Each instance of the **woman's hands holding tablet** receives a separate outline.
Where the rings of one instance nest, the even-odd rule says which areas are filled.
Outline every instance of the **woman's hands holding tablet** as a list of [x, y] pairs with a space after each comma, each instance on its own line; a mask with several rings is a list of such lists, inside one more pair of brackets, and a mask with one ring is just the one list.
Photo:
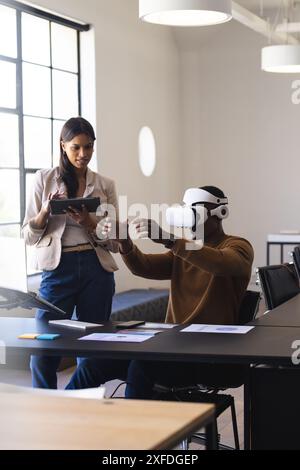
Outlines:
[[58, 190], [54, 193], [49, 193], [47, 200], [44, 203], [41, 210], [47, 217], [50, 215], [50, 201], [54, 199], [65, 199], [66, 197], [65, 193]]
[[58, 190], [54, 193], [50, 193], [45, 201], [36, 217], [32, 218], [29, 223], [30, 223], [31, 228], [37, 230], [42, 230], [46, 227], [50, 213], [50, 201], [54, 199], [62, 199], [66, 197], [64, 193]]
[[[76, 207], [69, 206], [68, 210], [66, 210], [66, 214], [70, 217], [77, 223], [87, 228], [91, 225], [92, 220], [89, 213], [87, 209], [83, 204], [80, 211]], [[96, 223], [95, 222], [95, 226], [94, 229], [96, 227]]]

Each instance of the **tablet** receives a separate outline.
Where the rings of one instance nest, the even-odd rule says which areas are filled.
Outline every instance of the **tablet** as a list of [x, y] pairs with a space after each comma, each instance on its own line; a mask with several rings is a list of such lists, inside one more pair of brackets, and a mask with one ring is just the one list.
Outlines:
[[54, 199], [50, 200], [50, 209], [52, 215], [57, 215], [64, 214], [68, 210], [70, 206], [80, 211], [83, 204], [89, 212], [96, 212], [100, 204], [100, 197], [92, 197], [90, 198], [81, 198], [59, 199]]

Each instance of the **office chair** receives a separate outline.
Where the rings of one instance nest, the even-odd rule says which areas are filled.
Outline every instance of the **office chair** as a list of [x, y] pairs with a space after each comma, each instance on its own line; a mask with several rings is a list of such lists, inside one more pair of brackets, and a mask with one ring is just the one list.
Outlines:
[[[227, 383], [215, 388], [207, 387], [201, 385], [195, 384], [185, 387], [168, 387], [158, 384], [154, 384], [155, 399], [185, 401], [207, 403], [213, 403], [216, 407], [216, 417], [214, 425], [219, 439], [218, 430], [217, 419], [225, 410], [230, 408], [231, 412], [233, 432], [236, 451], [240, 449], [236, 413], [234, 397], [228, 394], [218, 393], [229, 388], [237, 388], [243, 385], [244, 381], [240, 379], [233, 383]], [[248, 290], [245, 294], [239, 309], [239, 324], [244, 325], [254, 319], [258, 311], [260, 299], [260, 293]], [[196, 432], [191, 436], [190, 441], [202, 444], [206, 443], [204, 434]], [[219, 443], [218, 444], [219, 449], [232, 450], [232, 448]], [[187, 451], [189, 442], [187, 440], [182, 443], [182, 449]]]
[[294, 248], [294, 251], [292, 251], [292, 256], [295, 268], [298, 278], [299, 281], [300, 279], [300, 246], [299, 248], [298, 246]]
[[293, 263], [285, 264], [260, 267], [257, 269], [257, 273], [268, 310], [271, 310], [297, 295], [300, 291], [299, 282], [295, 266]]

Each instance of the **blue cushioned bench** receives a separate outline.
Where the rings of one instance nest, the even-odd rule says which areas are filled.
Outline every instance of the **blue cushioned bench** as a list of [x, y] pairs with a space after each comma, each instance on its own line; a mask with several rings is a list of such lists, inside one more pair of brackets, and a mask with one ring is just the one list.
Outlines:
[[113, 300], [111, 320], [115, 321], [118, 320], [122, 321], [133, 320], [142, 320], [156, 322], [163, 322], [165, 318], [169, 295], [169, 289], [134, 289], [128, 291], [122, 292], [115, 295]]

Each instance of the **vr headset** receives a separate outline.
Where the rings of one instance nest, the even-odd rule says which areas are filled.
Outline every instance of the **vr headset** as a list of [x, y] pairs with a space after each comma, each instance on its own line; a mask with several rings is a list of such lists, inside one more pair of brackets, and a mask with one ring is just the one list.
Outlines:
[[[185, 191], [183, 200], [184, 204], [183, 206], [174, 206], [167, 209], [166, 214], [166, 218], [167, 222], [170, 226], [186, 228], [192, 228], [196, 225], [205, 223], [209, 216], [216, 216], [220, 219], [226, 219], [229, 215], [228, 202], [228, 198], [218, 198], [207, 191], [199, 188], [191, 188]], [[205, 203], [211, 203], [219, 205], [215, 209], [209, 210], [201, 204]]]

